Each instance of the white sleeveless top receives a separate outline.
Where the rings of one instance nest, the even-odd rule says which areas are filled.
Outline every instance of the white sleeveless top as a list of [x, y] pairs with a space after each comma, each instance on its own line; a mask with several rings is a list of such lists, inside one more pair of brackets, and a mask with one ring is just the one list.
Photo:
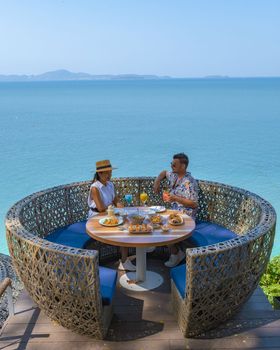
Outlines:
[[[101, 199], [105, 207], [107, 207], [112, 204], [115, 197], [115, 191], [114, 186], [112, 182], [108, 181], [106, 185], [104, 185], [99, 181], [95, 181], [90, 187], [90, 192], [92, 187], [96, 187], [99, 191]], [[95, 209], [96, 205], [95, 201], [91, 199], [90, 193], [89, 193], [88, 200], [88, 204], [89, 208]], [[88, 218], [94, 217], [93, 216], [99, 214], [89, 209]]]

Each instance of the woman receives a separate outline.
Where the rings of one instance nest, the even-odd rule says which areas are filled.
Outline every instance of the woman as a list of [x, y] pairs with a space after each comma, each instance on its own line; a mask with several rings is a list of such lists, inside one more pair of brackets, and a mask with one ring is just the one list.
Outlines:
[[[98, 213], [106, 211], [109, 205], [113, 204], [117, 207], [122, 207], [122, 204], [118, 202], [118, 200], [115, 194], [114, 184], [110, 181], [112, 176], [112, 167], [109, 160], [96, 161], [96, 171], [93, 182], [90, 188], [90, 192], [88, 198], [88, 204], [90, 209], [88, 214], [88, 218], [90, 218], [98, 214]], [[121, 260], [118, 267], [119, 270], [136, 271], [136, 266], [132, 264], [131, 260], [128, 257], [128, 247], [121, 247]]]

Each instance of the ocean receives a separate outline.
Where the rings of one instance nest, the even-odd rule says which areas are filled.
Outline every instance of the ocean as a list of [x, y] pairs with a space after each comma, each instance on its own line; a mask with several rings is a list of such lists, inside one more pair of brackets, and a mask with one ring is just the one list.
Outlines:
[[[5, 236], [4, 219], [7, 210], [18, 200], [31, 193], [57, 185], [91, 179], [94, 172], [96, 160], [108, 159], [118, 168], [112, 175], [116, 177], [157, 175], [161, 170], [169, 168], [172, 155], [179, 152], [188, 153], [190, 160], [189, 169], [194, 177], [216, 181], [243, 188], [256, 193], [272, 203], [278, 213], [280, 209], [280, 78], [234, 78], [229, 79], [181, 79], [159, 80], [95, 81], [0, 83], [0, 253], [8, 253]], [[280, 236], [278, 223], [273, 255], [280, 254]]]

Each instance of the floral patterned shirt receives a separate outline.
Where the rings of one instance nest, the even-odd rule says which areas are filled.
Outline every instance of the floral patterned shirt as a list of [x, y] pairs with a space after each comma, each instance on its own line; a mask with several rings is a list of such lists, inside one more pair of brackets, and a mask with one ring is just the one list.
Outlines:
[[[166, 171], [166, 177], [169, 183], [170, 193], [177, 196], [186, 198], [198, 203], [198, 184], [196, 180], [192, 177], [190, 172], [186, 172], [185, 176], [181, 179], [178, 179], [178, 175], [175, 173]], [[193, 209], [194, 208], [184, 207], [184, 205], [177, 202], [171, 202], [171, 209], [182, 211], [194, 218], [197, 212], [197, 208]]]

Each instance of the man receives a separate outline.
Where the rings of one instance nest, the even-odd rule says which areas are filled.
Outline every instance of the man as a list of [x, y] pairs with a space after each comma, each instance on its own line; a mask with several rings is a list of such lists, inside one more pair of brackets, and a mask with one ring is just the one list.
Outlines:
[[[160, 173], [156, 179], [154, 185], [154, 191], [159, 194], [160, 188], [160, 184], [163, 179], [167, 178], [169, 185], [169, 193], [165, 193], [164, 198], [166, 202], [170, 202], [172, 209], [181, 211], [189, 215], [193, 218], [195, 218], [198, 206], [198, 185], [196, 181], [187, 170], [189, 162], [188, 156], [184, 153], [174, 154], [171, 164], [172, 172], [167, 171], [165, 170]], [[170, 245], [170, 259], [164, 265], [168, 267], [173, 267], [177, 265], [185, 258], [185, 254], [178, 245]]]

